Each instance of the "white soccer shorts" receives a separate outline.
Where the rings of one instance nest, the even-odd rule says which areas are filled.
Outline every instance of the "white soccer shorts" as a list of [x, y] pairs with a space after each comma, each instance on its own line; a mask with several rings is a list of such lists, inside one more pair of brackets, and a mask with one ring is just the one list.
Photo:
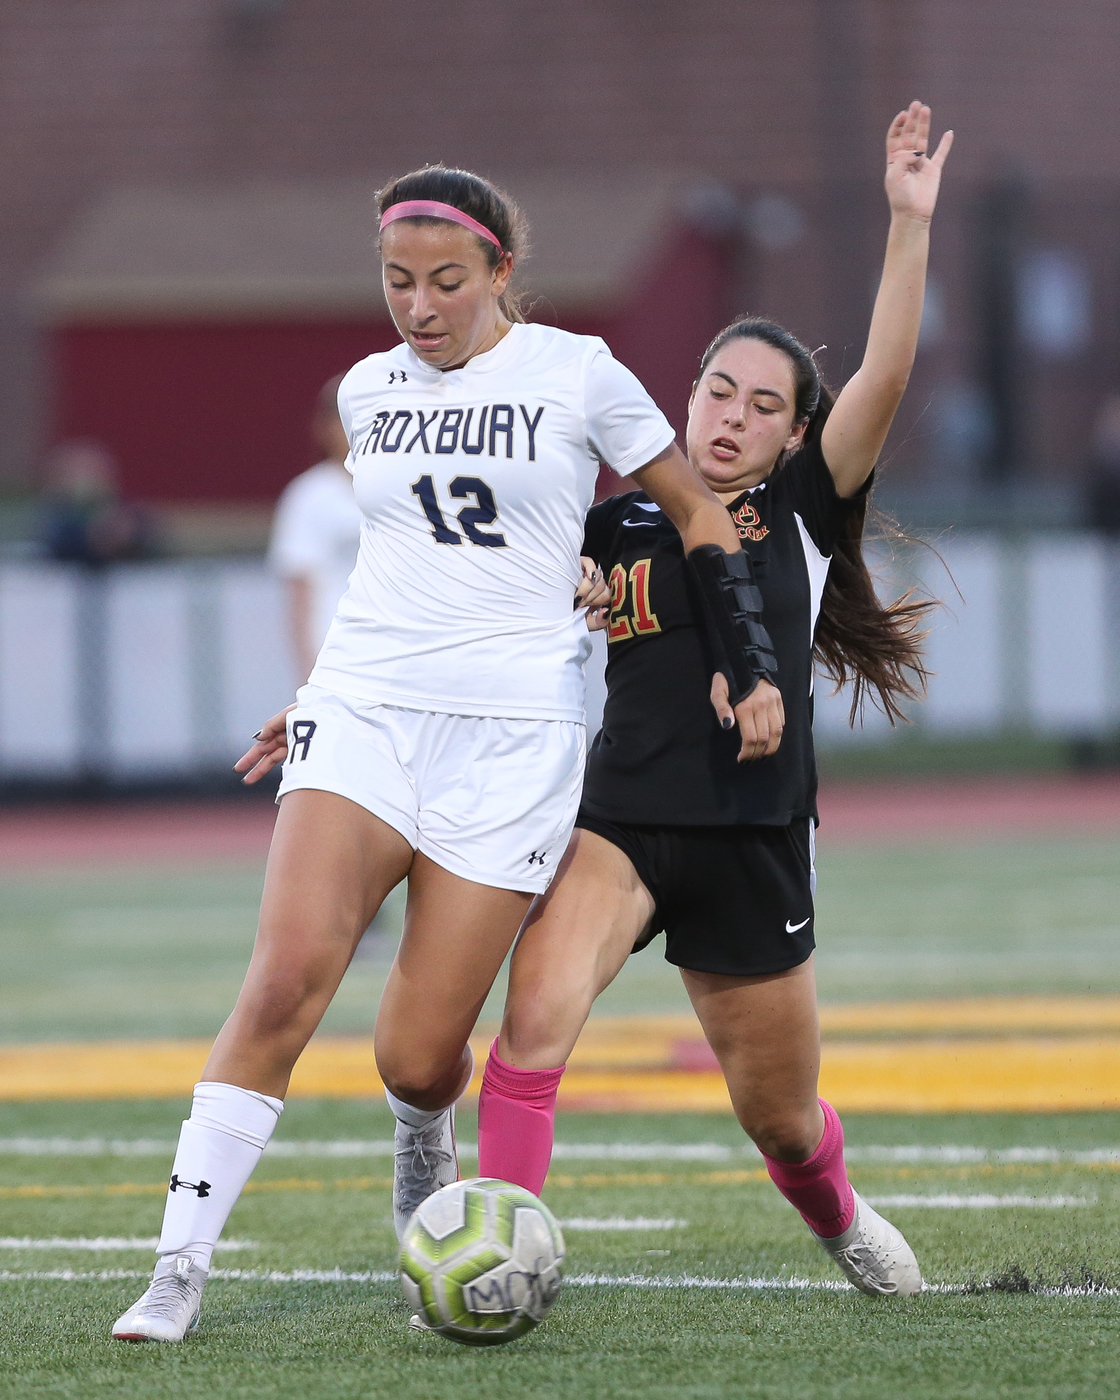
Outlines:
[[533, 893], [545, 891], [567, 846], [580, 800], [585, 761], [585, 726], [576, 722], [480, 717], [418, 711], [346, 698], [319, 687], [303, 686], [287, 719], [288, 750], [277, 799], [298, 788], [328, 791], [350, 799], [398, 831], [413, 847], [453, 874], [484, 885]]

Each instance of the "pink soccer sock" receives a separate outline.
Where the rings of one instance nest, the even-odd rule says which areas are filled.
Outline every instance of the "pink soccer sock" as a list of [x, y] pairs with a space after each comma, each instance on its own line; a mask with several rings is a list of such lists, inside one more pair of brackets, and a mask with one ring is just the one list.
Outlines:
[[782, 1195], [796, 1207], [810, 1228], [822, 1238], [835, 1238], [851, 1225], [855, 1210], [852, 1189], [848, 1181], [843, 1153], [844, 1137], [840, 1119], [831, 1105], [822, 1099], [820, 1103], [825, 1119], [824, 1134], [814, 1154], [806, 1162], [794, 1163], [780, 1161], [763, 1154], [769, 1174]]
[[549, 1167], [553, 1144], [555, 1109], [558, 1086], [566, 1066], [544, 1070], [525, 1070], [510, 1065], [498, 1057], [496, 1039], [491, 1046], [484, 1072], [479, 1104], [478, 1138], [480, 1175], [513, 1182], [538, 1195], [543, 1187]]

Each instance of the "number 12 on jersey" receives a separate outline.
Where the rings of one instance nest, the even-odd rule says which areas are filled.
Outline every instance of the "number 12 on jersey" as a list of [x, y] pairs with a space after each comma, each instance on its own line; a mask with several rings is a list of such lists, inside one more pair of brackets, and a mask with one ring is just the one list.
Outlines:
[[473, 476], [455, 476], [448, 485], [448, 493], [453, 499], [466, 500], [473, 497], [476, 503], [474, 507], [464, 507], [456, 516], [463, 532], [463, 536], [448, 525], [438, 502], [432, 475], [422, 475], [409, 489], [417, 497], [432, 528], [431, 535], [440, 544], [463, 545], [465, 536], [474, 545], [484, 547], [504, 547], [508, 544], [503, 533], [483, 531], [480, 526], [493, 524], [498, 519], [498, 510], [492, 488], [481, 479]]
[[631, 617], [622, 615], [627, 599], [627, 574], [621, 564], [615, 564], [610, 576], [611, 606], [607, 631], [608, 643], [661, 631], [657, 615], [651, 611], [649, 592], [649, 574], [652, 560], [648, 558], [634, 562], [630, 569], [629, 578], [631, 601]]

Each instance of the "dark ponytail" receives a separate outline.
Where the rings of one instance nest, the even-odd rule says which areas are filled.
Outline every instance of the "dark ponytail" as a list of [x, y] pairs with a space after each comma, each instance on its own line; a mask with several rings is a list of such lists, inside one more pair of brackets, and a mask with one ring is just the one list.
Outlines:
[[[388, 183], [376, 195], [380, 213], [401, 202], [416, 200], [439, 201], [465, 213], [491, 231], [501, 244], [502, 251], [513, 254], [516, 263], [528, 254], [528, 224], [517, 205], [499, 189], [483, 178], [473, 173], [436, 164], [411, 172]], [[524, 322], [518, 295], [507, 290], [498, 302], [503, 313], [510, 322]], [[489, 241], [478, 235], [478, 242], [492, 270], [498, 265], [502, 253]], [[437, 218], [421, 215], [401, 220], [422, 225], [441, 223]]]
[[[869, 696], [893, 723], [906, 718], [900, 702], [923, 696], [929, 674], [920, 649], [925, 633], [919, 628], [926, 613], [938, 604], [916, 597], [912, 589], [887, 607], [879, 601], [862, 550], [869, 506], [866, 495], [854, 503], [846, 518], [828, 570], [814, 637], [814, 661], [838, 688], [850, 682], [853, 688], [850, 721], [853, 727]], [[816, 363], [807, 348], [785, 328], [759, 317], [744, 317], [717, 334], [701, 360], [701, 377], [718, 351], [734, 339], [757, 339], [784, 353], [793, 366], [795, 385], [795, 423], [807, 423], [803, 443], [818, 442], [836, 399], [821, 380]], [[871, 506], [873, 520], [880, 533], [898, 543], [909, 538]], [[782, 469], [784, 458], [774, 468]]]

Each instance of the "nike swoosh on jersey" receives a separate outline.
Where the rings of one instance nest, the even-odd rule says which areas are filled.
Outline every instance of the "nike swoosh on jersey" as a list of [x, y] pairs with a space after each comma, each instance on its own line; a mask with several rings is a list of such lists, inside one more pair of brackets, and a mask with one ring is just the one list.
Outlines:
[[787, 933], [792, 933], [798, 931], [806, 926], [811, 921], [811, 915], [800, 923], [794, 925], [791, 921], [787, 920], [785, 927]]
[[648, 526], [652, 527], [657, 525], [658, 522], [652, 521], [633, 521], [625, 520], [621, 522], [623, 526], [630, 527]]

